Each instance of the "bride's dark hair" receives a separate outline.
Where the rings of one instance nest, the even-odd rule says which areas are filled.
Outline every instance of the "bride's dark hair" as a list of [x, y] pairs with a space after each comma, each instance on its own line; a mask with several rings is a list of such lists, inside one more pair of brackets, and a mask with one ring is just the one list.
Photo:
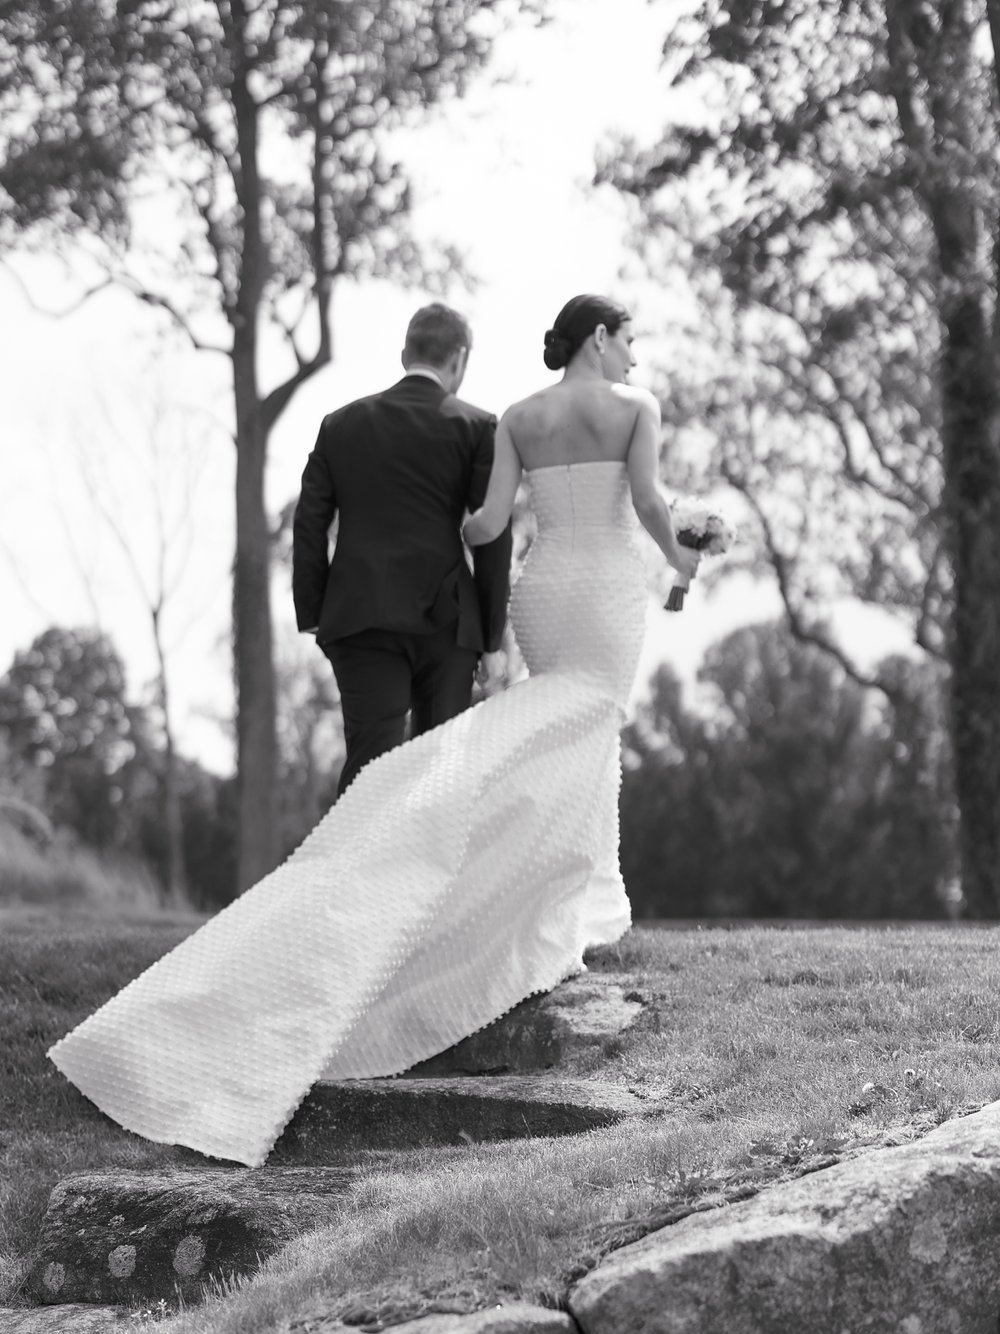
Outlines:
[[549, 370], [559, 370], [566, 366], [596, 327], [603, 324], [611, 335], [615, 334], [624, 322], [631, 318], [625, 307], [609, 299], [589, 294], [573, 297], [560, 311], [552, 327], [545, 334], [543, 359]]

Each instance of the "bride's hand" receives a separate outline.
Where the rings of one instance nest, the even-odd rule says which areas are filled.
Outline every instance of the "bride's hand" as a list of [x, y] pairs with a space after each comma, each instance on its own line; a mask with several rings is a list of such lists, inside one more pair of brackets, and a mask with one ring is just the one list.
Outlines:
[[677, 558], [673, 563], [676, 569], [683, 579], [689, 582], [696, 576], [701, 560], [701, 553], [692, 548], [681, 546], [678, 551]]

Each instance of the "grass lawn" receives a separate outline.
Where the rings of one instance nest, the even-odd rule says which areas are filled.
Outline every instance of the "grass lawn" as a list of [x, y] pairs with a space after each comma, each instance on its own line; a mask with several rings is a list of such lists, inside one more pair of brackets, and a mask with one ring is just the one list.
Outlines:
[[0, 909], [0, 1246], [0, 1305], [13, 1302], [24, 1273], [23, 1257], [32, 1245], [52, 1186], [66, 1173], [91, 1168], [118, 1166], [137, 1167], [203, 1161], [195, 1153], [147, 1143], [117, 1127], [62, 1078], [44, 1056], [48, 1047], [117, 989], [186, 936], [198, 921], [153, 915], [122, 920], [39, 909]]
[[[468, 1310], [517, 1297], [559, 1306], [571, 1282], [608, 1250], [693, 1209], [723, 1205], [787, 1176], [918, 1135], [939, 1122], [1000, 1098], [1000, 929], [952, 927], [772, 929], [755, 927], [636, 932], [588, 960], [593, 971], [627, 972], [648, 1007], [627, 1036], [578, 1064], [576, 1072], [625, 1084], [644, 1100], [648, 1114], [641, 1122], [578, 1137], [370, 1156], [337, 1224], [286, 1247], [256, 1278], [168, 1321], [171, 1334], [254, 1334], [277, 1330], [316, 1334], [340, 1316], [373, 1329], [431, 1310]], [[52, 1184], [71, 1171], [104, 1166], [190, 1165], [205, 1161], [189, 1151], [150, 1145], [105, 1120], [44, 1060], [46, 1046], [191, 929], [185, 920], [109, 920], [0, 913], [0, 1183], [0, 1304], [15, 1301], [24, 1265]]]

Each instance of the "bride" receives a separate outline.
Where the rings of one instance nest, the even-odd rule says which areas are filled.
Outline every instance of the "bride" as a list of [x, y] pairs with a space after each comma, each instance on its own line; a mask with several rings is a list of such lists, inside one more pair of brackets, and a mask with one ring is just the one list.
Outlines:
[[507, 410], [498, 428], [494, 468], [484, 504], [463, 526], [470, 546], [490, 541], [506, 527], [521, 480], [526, 477], [539, 531], [510, 603], [513, 626], [530, 677], [370, 763], [289, 859], [122, 990], [48, 1052], [55, 1065], [110, 1117], [146, 1138], [255, 1166], [262, 1162], [314, 1081], [396, 1075], [491, 1022], [522, 1000], [581, 970], [585, 948], [615, 940], [629, 927], [630, 911], [618, 865], [619, 736], [644, 637], [646, 581], [635, 516], [682, 575], [694, 575], [699, 556], [678, 544], [657, 481], [660, 410], [651, 394], [626, 384], [634, 360], [629, 313], [613, 302], [589, 294], [570, 300], [545, 336], [544, 364], [564, 377]]

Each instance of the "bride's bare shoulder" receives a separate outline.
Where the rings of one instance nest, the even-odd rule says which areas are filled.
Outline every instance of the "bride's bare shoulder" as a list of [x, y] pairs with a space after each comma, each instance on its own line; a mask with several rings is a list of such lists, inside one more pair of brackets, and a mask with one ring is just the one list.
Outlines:
[[550, 411], [553, 405], [553, 394], [555, 386], [543, 388], [512, 404], [504, 411], [503, 418], [512, 431], [520, 423], [530, 423]]
[[518, 414], [529, 412], [535, 408], [548, 402], [557, 395], [562, 386], [555, 385], [553, 386], [546, 386], [513, 403], [508, 407], [507, 412]]
[[660, 414], [660, 402], [652, 392], [644, 388], [624, 383], [616, 383], [609, 386], [611, 394], [624, 404], [647, 413], [654, 413], [658, 418]]

